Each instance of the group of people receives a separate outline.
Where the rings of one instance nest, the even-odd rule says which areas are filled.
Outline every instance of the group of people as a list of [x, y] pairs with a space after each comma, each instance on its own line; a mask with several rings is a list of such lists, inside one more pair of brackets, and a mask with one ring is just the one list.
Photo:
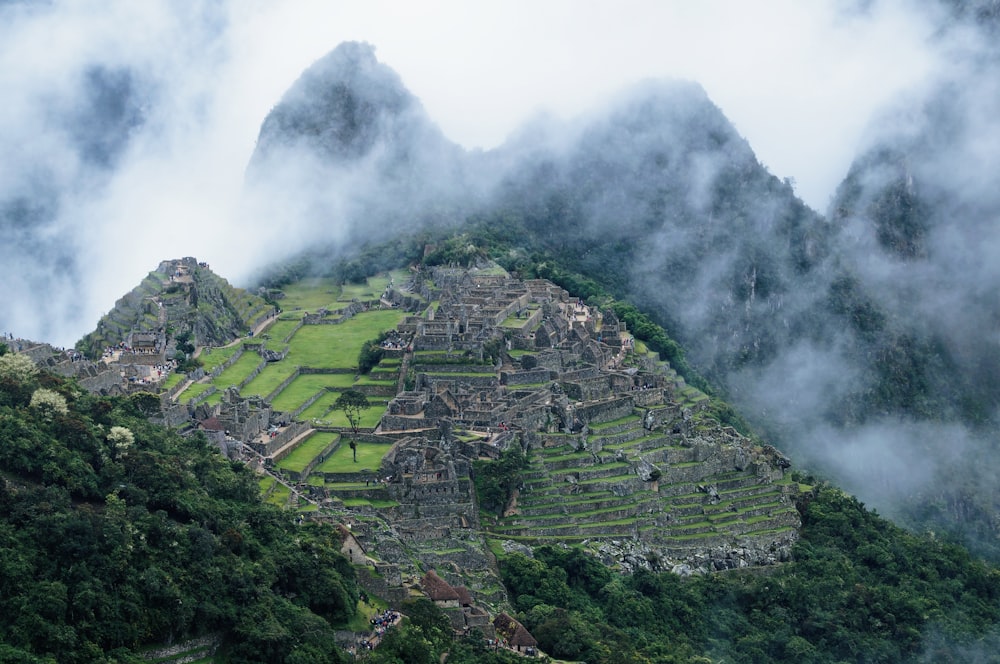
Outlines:
[[359, 642], [360, 647], [364, 649], [371, 650], [377, 646], [382, 637], [388, 629], [398, 623], [401, 616], [399, 613], [390, 609], [387, 609], [373, 617], [370, 621], [373, 627], [373, 634], [368, 638], [364, 639]]

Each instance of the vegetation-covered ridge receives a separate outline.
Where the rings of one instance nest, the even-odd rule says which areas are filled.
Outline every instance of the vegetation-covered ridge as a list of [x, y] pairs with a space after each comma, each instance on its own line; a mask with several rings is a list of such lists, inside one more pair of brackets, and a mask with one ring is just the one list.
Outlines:
[[113, 309], [101, 318], [95, 330], [79, 341], [75, 347], [89, 357], [96, 359], [108, 348], [120, 346], [172, 356], [183, 345], [190, 344], [190, 348], [205, 345], [222, 345], [252, 329], [269, 315], [273, 308], [259, 296], [233, 286], [212, 271], [209, 265], [190, 257], [164, 261], [135, 288], [117, 301]]
[[261, 503], [256, 478], [246, 465], [225, 460], [200, 434], [186, 437], [146, 422], [136, 399], [90, 396], [71, 382], [37, 370], [26, 355], [0, 355], [0, 541], [0, 660], [23, 662], [139, 662], [145, 646], [170, 643], [196, 636], [211, 636], [228, 662], [343, 662], [344, 652], [335, 645], [334, 630], [354, 617], [358, 597], [353, 568], [339, 552], [341, 537], [332, 526], [315, 523], [296, 525], [292, 514]]

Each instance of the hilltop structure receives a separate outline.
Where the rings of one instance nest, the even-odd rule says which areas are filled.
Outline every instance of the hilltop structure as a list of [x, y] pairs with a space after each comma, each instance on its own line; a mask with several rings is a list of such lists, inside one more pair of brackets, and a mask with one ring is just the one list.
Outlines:
[[[491, 547], [527, 551], [526, 545], [555, 542], [584, 545], [609, 565], [622, 569], [670, 569], [682, 574], [773, 564], [788, 558], [800, 524], [794, 500], [799, 486], [785, 477], [789, 462], [772, 447], [760, 446], [708, 416], [708, 399], [642, 346], [612, 312], [591, 307], [547, 280], [518, 280], [493, 264], [472, 268], [438, 267], [415, 270], [407, 281], [392, 282], [370, 300], [354, 298], [340, 309], [298, 313], [282, 320], [282, 339], [272, 338], [272, 310], [245, 296], [244, 310], [229, 327], [196, 323], [199, 300], [228, 298], [225, 288], [205, 289], [207, 266], [184, 259], [165, 262], [106, 319], [101, 329], [119, 328], [125, 347], [101, 364], [119, 373], [135, 359], [169, 353], [174, 339], [164, 329], [183, 319], [197, 339], [218, 342], [218, 334], [244, 337], [207, 370], [196, 369], [161, 393], [160, 419], [170, 425], [200, 429], [226, 452], [271, 473], [295, 503], [315, 506], [303, 516], [344, 523], [344, 548], [359, 566], [361, 582], [371, 591], [398, 604], [410, 591], [425, 592], [445, 609], [456, 628], [495, 631], [489, 617], [507, 604]], [[345, 371], [296, 366], [284, 371], [282, 384], [264, 396], [249, 394], [245, 387], [270, 364], [287, 362], [288, 344], [303, 328], [342, 324], [376, 308], [405, 311], [380, 344], [381, 361], [366, 380], [344, 374], [340, 380], [386, 405], [377, 426], [365, 428], [351, 439], [384, 451], [377, 466], [330, 471], [324, 463], [344, 444], [346, 429], [303, 415], [330, 392], [324, 389], [291, 411], [275, 406], [281, 394], [297, 377]], [[476, 467], [510, 452], [525, 455], [527, 466], [494, 513], [483, 509], [475, 490]], [[324, 431], [328, 439], [307, 463], [293, 469], [284, 460]], [[239, 362], [246, 363], [239, 384], [217, 388], [221, 375]], [[123, 309], [152, 324], [125, 329]], [[247, 338], [243, 330], [257, 322], [263, 334]]]

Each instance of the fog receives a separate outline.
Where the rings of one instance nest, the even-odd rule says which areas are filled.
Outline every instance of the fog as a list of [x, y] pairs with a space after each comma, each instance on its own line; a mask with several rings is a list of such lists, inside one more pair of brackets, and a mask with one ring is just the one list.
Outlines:
[[[194, 254], [237, 282], [248, 277], [256, 260], [274, 246], [267, 226], [251, 228], [237, 203], [260, 123], [300, 73], [344, 39], [375, 43], [379, 59], [391, 65], [447, 139], [468, 149], [491, 149], [540, 112], [567, 121], [635, 82], [649, 78], [671, 77], [698, 80], [775, 174], [795, 179], [798, 193], [819, 210], [825, 206], [854, 155], [871, 114], [941, 66], [937, 51], [927, 45], [935, 22], [901, 2], [856, 5], [848, 2], [801, 3], [790, 0], [759, 5], [737, 2], [530, 3], [526, 2], [375, 2], [353, 7], [323, 2], [122, 2], [0, 2], [0, 83], [5, 93], [0, 115], [0, 223], [6, 287], [0, 310], [1, 331], [68, 345], [92, 328], [115, 300], [164, 259]], [[285, 233], [284, 244], [308, 243]]]
[[[207, 2], [104, 2], [0, 3], [0, 152], [0, 255], [5, 265], [0, 331], [70, 346], [162, 259], [195, 255], [238, 284], [249, 284], [262, 266], [315, 246], [344, 247], [361, 235], [389, 238], [397, 229], [454, 224], [498, 200], [545, 207], [550, 193], [578, 192], [560, 218], [569, 226], [539, 229], [555, 241], [580, 241], [582, 268], [607, 257], [587, 249], [646, 228], [619, 273], [680, 335], [694, 360], [754, 422], [791, 452], [889, 513], [945, 476], [963, 457], [993, 455], [1000, 359], [1000, 238], [995, 177], [1000, 158], [1000, 88], [991, 33], [925, 2], [622, 2], [369, 3], [352, 9], [329, 3]], [[929, 405], [891, 403], [874, 414], [864, 411], [879, 385], [878, 362], [900, 350], [922, 352], [942, 384], [924, 387]], [[830, 292], [847, 284], [853, 313], [829, 311]], [[340, 134], [308, 123], [319, 117], [342, 117], [354, 129]], [[266, 143], [274, 128], [315, 141]], [[986, 472], [969, 475], [969, 487], [990, 487], [994, 478]], [[867, 303], [879, 314], [874, 323], [851, 319]], [[349, 102], [323, 87], [332, 80], [352, 91]], [[973, 408], [948, 394], [970, 394]]]

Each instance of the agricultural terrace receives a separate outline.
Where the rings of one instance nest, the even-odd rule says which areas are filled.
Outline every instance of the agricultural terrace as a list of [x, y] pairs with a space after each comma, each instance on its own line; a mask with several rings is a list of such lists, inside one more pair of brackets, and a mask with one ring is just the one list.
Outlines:
[[333, 309], [337, 308], [336, 302], [341, 293], [341, 287], [331, 278], [308, 278], [294, 283], [288, 284], [281, 289], [285, 296], [279, 303], [283, 311], [300, 311], [314, 312], [321, 308]]
[[202, 367], [206, 373], [210, 373], [220, 366], [243, 348], [241, 342], [223, 347], [206, 347], [202, 348], [198, 356], [202, 363]]
[[307, 421], [317, 420], [324, 421], [327, 414], [333, 407], [336, 400], [339, 396], [339, 392], [327, 392], [307, 408], [299, 415], [298, 420]]
[[382, 443], [372, 443], [361, 441], [357, 442], [357, 463], [353, 461], [352, 451], [349, 445], [349, 435], [345, 435], [339, 447], [332, 453], [330, 457], [316, 468], [316, 472], [331, 473], [352, 473], [366, 470], [374, 472], [379, 468], [382, 459], [392, 446]]
[[267, 363], [262, 371], [240, 391], [243, 396], [257, 395], [262, 397], [266, 397], [280, 387], [282, 383], [295, 373], [297, 367], [286, 362]]
[[276, 319], [265, 331], [264, 336], [272, 341], [279, 342], [283, 342], [285, 338], [292, 334], [292, 333], [299, 324], [299, 320]]
[[341, 390], [351, 387], [354, 382], [353, 374], [305, 374], [299, 376], [294, 380], [271, 402], [275, 410], [286, 412], [294, 411], [321, 390]]
[[376, 310], [361, 313], [339, 324], [333, 325], [306, 325], [299, 329], [291, 339], [289, 353], [285, 361], [296, 366], [325, 369], [339, 369], [352, 370], [356, 369], [359, 354], [364, 342], [376, 338], [381, 332], [395, 328], [404, 318], [406, 314], [398, 310]]
[[[371, 407], [365, 410], [361, 411], [359, 419], [359, 428], [363, 429], [372, 428], [377, 426], [388, 405], [388, 400], [369, 397], [368, 400]], [[349, 427], [350, 424], [342, 410], [332, 410], [323, 419], [331, 425], [338, 427]]]
[[231, 386], [238, 386], [244, 380], [260, 365], [263, 360], [257, 352], [249, 351], [245, 351], [233, 364], [211, 381], [218, 389], [223, 390]]
[[301, 442], [287, 455], [276, 464], [279, 469], [286, 470], [300, 474], [306, 467], [311, 462], [325, 450], [330, 444], [339, 439], [340, 434], [325, 432], [314, 432]]

